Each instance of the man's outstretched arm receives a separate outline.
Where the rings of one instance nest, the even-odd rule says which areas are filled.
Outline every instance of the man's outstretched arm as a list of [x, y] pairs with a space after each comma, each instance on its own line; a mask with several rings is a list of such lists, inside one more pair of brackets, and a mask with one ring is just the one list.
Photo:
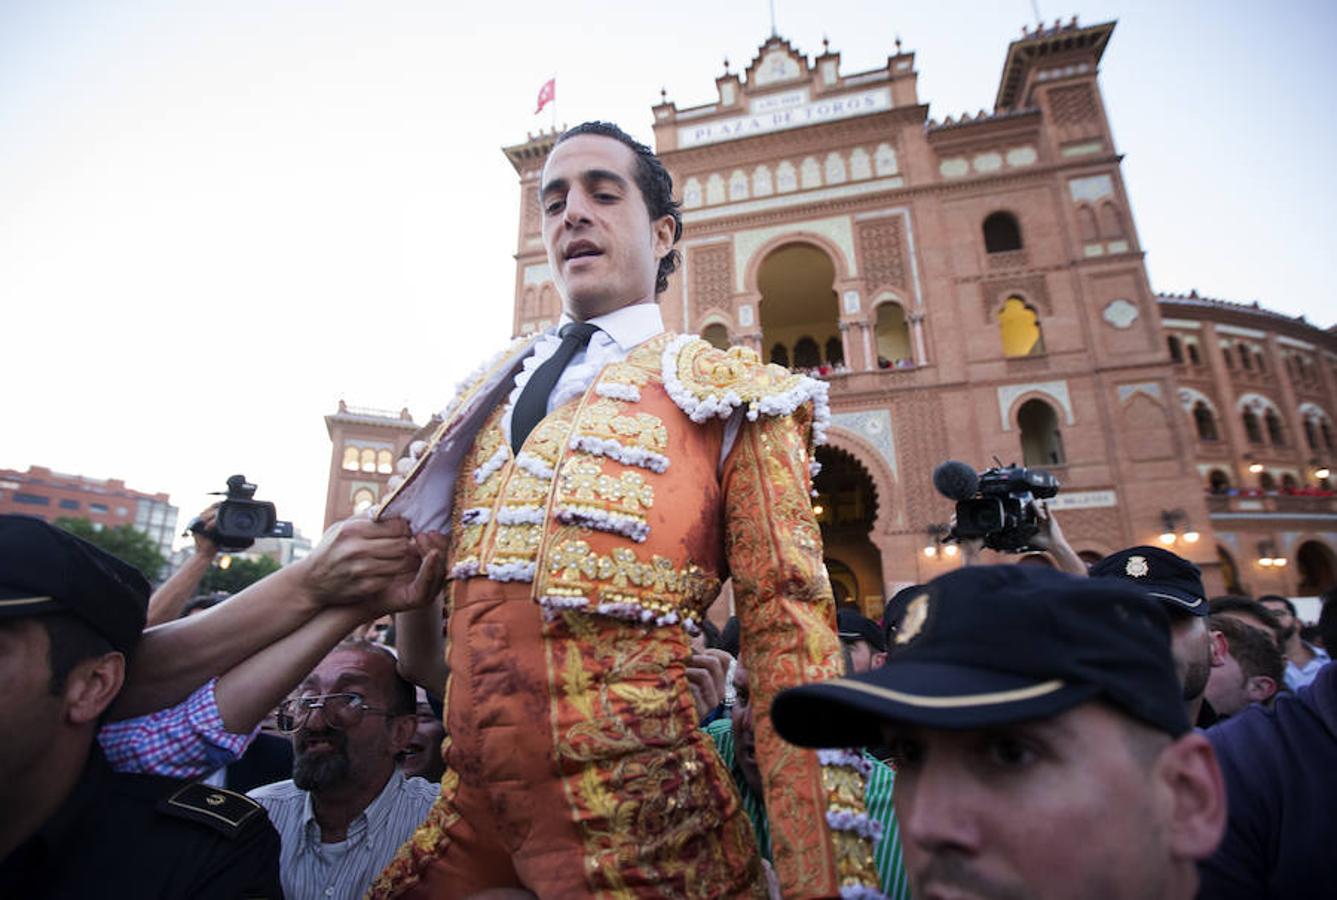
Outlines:
[[373, 615], [368, 599], [381, 597], [386, 609], [409, 608], [414, 583], [425, 562], [402, 519], [377, 523], [366, 519], [350, 519], [333, 526], [310, 556], [267, 577], [204, 613], [146, 630], [127, 673], [126, 684], [109, 716], [113, 720], [145, 714], [178, 704], [209, 679], [221, 675], [300, 628], [324, 609], [345, 606], [360, 607], [359, 616]]

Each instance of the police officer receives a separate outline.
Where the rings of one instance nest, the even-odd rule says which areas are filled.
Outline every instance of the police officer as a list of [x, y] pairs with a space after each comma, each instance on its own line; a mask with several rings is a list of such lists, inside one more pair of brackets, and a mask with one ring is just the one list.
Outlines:
[[262, 808], [244, 796], [222, 789], [160, 777], [112, 773], [94, 739], [99, 720], [121, 689], [127, 664], [144, 626], [150, 586], [137, 570], [86, 542], [31, 517], [0, 515], [0, 703], [0, 897], [282, 898], [278, 875], [279, 839]]
[[[1166, 615], [1143, 592], [1116, 580], [1083, 578], [1025, 566], [966, 567], [934, 580], [908, 601], [893, 651], [881, 669], [780, 692], [772, 706], [772, 722], [781, 737], [800, 746], [847, 747], [882, 741], [892, 748], [896, 767], [894, 800], [904, 860], [914, 896], [1085, 897], [1191, 900], [1197, 888], [1196, 862], [1213, 852], [1226, 826], [1226, 799], [1220, 771], [1207, 738], [1189, 727], [1173, 666]], [[863, 826], [834, 793], [831, 815]]]
[[1224, 664], [1227, 650], [1224, 636], [1209, 627], [1209, 604], [1198, 566], [1172, 552], [1153, 546], [1136, 546], [1112, 553], [1091, 567], [1089, 574], [1091, 578], [1118, 578], [1131, 582], [1161, 604], [1170, 619], [1173, 655], [1189, 722], [1205, 728], [1217, 721], [1217, 715], [1206, 700], [1206, 691], [1211, 669]]

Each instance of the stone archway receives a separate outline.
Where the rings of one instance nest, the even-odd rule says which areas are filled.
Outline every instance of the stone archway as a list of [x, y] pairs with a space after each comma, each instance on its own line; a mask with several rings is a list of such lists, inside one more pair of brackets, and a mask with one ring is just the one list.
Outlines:
[[1337, 558], [1329, 547], [1317, 540], [1307, 540], [1298, 547], [1295, 558], [1298, 579], [1297, 594], [1301, 596], [1314, 596], [1319, 595], [1337, 585]]
[[763, 358], [778, 362], [786, 360], [795, 367], [812, 369], [844, 363], [843, 343], [839, 329], [839, 310], [834, 286], [837, 275], [836, 266], [826, 251], [811, 243], [800, 240], [784, 244], [767, 253], [757, 269], [757, 285], [761, 294], [760, 313]]
[[816, 494], [814, 505], [821, 531], [829, 572], [839, 576], [843, 589], [857, 591], [857, 596], [848, 597], [867, 616], [875, 620], [880, 618], [884, 601], [883, 590], [882, 553], [870, 536], [878, 517], [878, 495], [872, 476], [856, 457], [844, 450], [829, 445], [817, 448], [817, 459], [822, 468], [813, 483]]
[[1224, 547], [1218, 544], [1216, 550], [1220, 569], [1227, 592], [1242, 595], [1249, 595], [1241, 581], [1239, 570], [1231, 553]]

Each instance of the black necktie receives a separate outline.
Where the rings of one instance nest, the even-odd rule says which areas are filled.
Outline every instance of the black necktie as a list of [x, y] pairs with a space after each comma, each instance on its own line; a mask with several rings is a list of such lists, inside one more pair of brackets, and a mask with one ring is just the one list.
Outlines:
[[561, 374], [578, 350], [586, 346], [598, 327], [585, 322], [572, 322], [560, 328], [561, 343], [553, 355], [535, 370], [523, 388], [512, 412], [511, 431], [511, 443], [514, 452], [518, 454], [529, 434], [546, 415], [548, 399]]

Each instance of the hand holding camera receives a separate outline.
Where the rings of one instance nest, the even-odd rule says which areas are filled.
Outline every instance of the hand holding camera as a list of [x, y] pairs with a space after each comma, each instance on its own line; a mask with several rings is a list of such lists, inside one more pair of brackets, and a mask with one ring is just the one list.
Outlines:
[[247, 482], [244, 475], [236, 474], [227, 479], [227, 491], [215, 493], [225, 497], [224, 501], [211, 507], [191, 522], [187, 529], [196, 536], [197, 551], [201, 550], [199, 536], [210, 542], [215, 550], [227, 552], [244, 550], [252, 546], [258, 537], [293, 538], [292, 522], [278, 520], [275, 505], [270, 502], [254, 500], [257, 485]]
[[980, 539], [986, 548], [1002, 552], [1017, 553], [1046, 548], [1033, 540], [1040, 534], [1042, 521], [1035, 502], [1056, 496], [1060, 486], [1056, 478], [1046, 471], [1018, 466], [996, 466], [977, 473], [965, 463], [949, 460], [935, 467], [932, 478], [935, 488], [946, 497], [957, 501], [952, 536], [961, 541]]

